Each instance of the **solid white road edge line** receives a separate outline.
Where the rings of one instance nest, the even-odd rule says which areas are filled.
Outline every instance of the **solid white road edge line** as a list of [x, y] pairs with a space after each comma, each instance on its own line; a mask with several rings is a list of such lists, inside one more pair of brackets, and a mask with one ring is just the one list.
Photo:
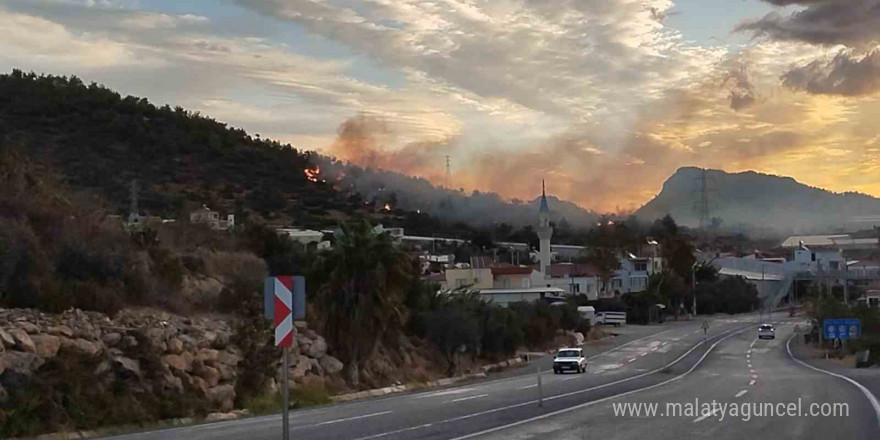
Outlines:
[[[697, 362], [688, 370], [680, 375], [654, 385], [626, 392], [573, 406], [515, 422], [454, 438], [449, 440], [464, 440], [495, 432], [562, 414], [614, 399], [659, 387], [683, 378], [695, 370], [715, 347], [722, 342], [731, 337], [748, 330], [750, 326], [735, 331], [720, 339], [710, 346]], [[703, 343], [699, 343], [672, 363], [677, 362], [702, 344]], [[651, 372], [645, 374], [653, 374]], [[664, 366], [661, 370], [667, 367]]]
[[786, 343], [786, 349], [790, 358], [796, 362], [810, 369], [830, 375], [846, 381], [858, 388], [866, 397], [875, 411], [875, 415], [877, 419], [878, 427], [880, 427], [880, 401], [865, 387], [860, 383], [846, 376], [815, 367], [794, 357], [790, 348], [790, 342], [795, 336], [793, 333]]

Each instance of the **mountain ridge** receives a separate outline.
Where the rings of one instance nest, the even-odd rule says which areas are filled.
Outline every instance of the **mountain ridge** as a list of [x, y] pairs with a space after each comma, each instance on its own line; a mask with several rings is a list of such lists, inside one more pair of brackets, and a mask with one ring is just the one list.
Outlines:
[[872, 225], [857, 225], [852, 222], [853, 217], [880, 214], [880, 199], [855, 191], [837, 192], [804, 184], [789, 176], [772, 175], [751, 170], [733, 173], [715, 169], [703, 169], [686, 165], [677, 169], [664, 183], [660, 192], [634, 213], [638, 218], [649, 219], [670, 214], [680, 223], [690, 226], [700, 226], [697, 206], [701, 206], [702, 176], [705, 170], [709, 217], [720, 219], [721, 224], [731, 228], [763, 234], [767, 233], [784, 234], [839, 232]]

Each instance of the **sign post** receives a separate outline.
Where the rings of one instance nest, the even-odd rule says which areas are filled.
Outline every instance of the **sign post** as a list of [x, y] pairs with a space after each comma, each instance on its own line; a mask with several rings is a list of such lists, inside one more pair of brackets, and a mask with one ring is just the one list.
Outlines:
[[282, 348], [282, 419], [283, 425], [282, 430], [283, 440], [289, 440], [289, 348], [292, 344], [294, 332], [293, 320], [304, 318], [305, 314], [305, 279], [301, 276], [281, 275], [283, 276], [267, 277], [264, 282], [264, 316], [273, 319], [275, 330], [275, 346]]

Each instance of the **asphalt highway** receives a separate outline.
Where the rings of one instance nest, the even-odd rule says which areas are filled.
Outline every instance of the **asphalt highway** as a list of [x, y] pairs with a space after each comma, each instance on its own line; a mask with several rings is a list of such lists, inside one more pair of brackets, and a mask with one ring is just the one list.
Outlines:
[[[554, 375], [550, 369], [552, 360], [548, 357], [521, 368], [482, 381], [441, 389], [392, 396], [290, 412], [291, 439], [446, 439], [483, 438], [688, 438], [683, 433], [741, 438], [748, 438], [727, 430], [751, 429], [758, 435], [769, 424], [786, 427], [784, 438], [792, 438], [791, 433], [817, 434], [823, 432], [847, 433], [844, 438], [879, 438], [874, 411], [859, 390], [837, 379], [796, 364], [785, 351], [783, 335], [772, 341], [755, 341], [758, 315], [738, 315], [671, 323], [651, 327], [625, 326], [625, 334], [584, 347], [589, 358], [588, 373]], [[611, 403], [631, 401], [684, 402], [694, 398], [732, 401], [748, 399], [789, 400], [803, 397], [813, 401], [841, 401], [851, 403], [851, 417], [839, 419], [765, 420], [737, 421], [730, 418], [717, 422], [712, 418], [614, 416]], [[281, 415], [274, 415], [123, 435], [113, 438], [123, 440], [186, 439], [281, 439]], [[784, 314], [778, 314], [768, 319], [780, 323], [780, 334], [791, 330]], [[705, 320], [710, 322], [708, 335], [701, 328]], [[539, 370], [542, 386], [536, 385]]]

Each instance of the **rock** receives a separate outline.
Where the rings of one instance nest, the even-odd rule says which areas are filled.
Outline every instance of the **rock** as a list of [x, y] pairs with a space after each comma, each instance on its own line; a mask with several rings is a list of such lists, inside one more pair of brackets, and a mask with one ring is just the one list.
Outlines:
[[221, 374], [219, 370], [215, 368], [208, 366], [204, 366], [196, 372], [198, 376], [203, 378], [207, 382], [209, 386], [213, 387], [219, 384], [221, 378]]
[[205, 418], [205, 422], [214, 422], [218, 421], [231, 420], [235, 419], [239, 417], [239, 415], [231, 412], [227, 413], [217, 412], [208, 414]]
[[24, 375], [29, 375], [33, 372], [38, 369], [44, 364], [45, 360], [33, 353], [14, 351], [7, 351], [4, 357], [6, 359], [7, 365], [6, 369]]
[[168, 325], [164, 330], [164, 340], [168, 340], [172, 338], [178, 334], [178, 329], [176, 326], [172, 325]]
[[25, 321], [23, 322], [18, 323], [19, 328], [20, 328], [29, 334], [37, 334], [41, 332], [41, 328], [35, 324]]
[[327, 349], [327, 345], [323, 337], [319, 337], [315, 338], [314, 341], [308, 350], [307, 355], [312, 358], [319, 359], [325, 355]]
[[298, 320], [294, 321], [294, 325], [298, 331], [303, 331], [303, 330], [307, 329], [307, 321]]
[[140, 361], [129, 358], [122, 356], [114, 358], [113, 362], [120, 370], [122, 374], [128, 376], [132, 376], [140, 379], [142, 375], [139, 362]]
[[68, 326], [64, 325], [57, 325], [59, 326], [54, 326], [47, 328], [47, 333], [58, 336], [63, 336], [69, 338], [73, 337], [74, 335], [73, 331]]
[[175, 391], [179, 393], [183, 393], [184, 389], [182, 379], [172, 374], [164, 374], [161, 378], [161, 384], [166, 390], [170, 390]]
[[204, 361], [217, 361], [219, 358], [219, 351], [214, 349], [202, 348], [204, 349], [200, 349], [196, 355], [196, 360]]
[[181, 355], [172, 354], [170, 355], [165, 355], [160, 358], [161, 362], [173, 370], [184, 372], [188, 372], [193, 370], [193, 364], [191, 356], [187, 358]]
[[11, 348], [15, 347], [16, 343], [14, 338], [7, 332], [4, 329], [0, 328], [0, 345]]
[[1, 376], [8, 366], [8, 361], [4, 355], [0, 353], [0, 376]]
[[9, 398], [7, 390], [1, 385], [0, 386], [0, 404], [5, 404], [8, 402], [8, 398]]
[[103, 346], [96, 342], [92, 342], [82, 338], [72, 339], [64, 338], [60, 338], [61, 342], [61, 350], [68, 351], [80, 355], [90, 357], [96, 356], [103, 351]]
[[309, 367], [308, 372], [323, 377], [324, 374], [324, 370], [319, 361], [319, 360], [311, 358], [307, 358], [309, 363]]
[[218, 337], [217, 333], [210, 331], [206, 331], [202, 333], [202, 337], [198, 340], [197, 345], [200, 348], [208, 348], [213, 346], [216, 341]]
[[50, 358], [56, 356], [61, 344], [61, 340], [58, 336], [41, 334], [32, 336], [31, 338], [35, 346], [35, 353], [42, 358]]
[[175, 354], [179, 354], [183, 352], [184, 346], [183, 342], [177, 338], [173, 338], [167, 341], [167, 349], [168, 353]]
[[231, 337], [230, 333], [223, 331], [218, 331], [216, 334], [216, 338], [212, 345], [213, 348], [218, 349], [223, 349], [227, 347], [230, 341]]
[[124, 336], [121, 342], [121, 346], [123, 347], [130, 348], [137, 347], [138, 343], [137, 339], [133, 336], [129, 335], [125, 336]]
[[220, 379], [223, 381], [227, 381], [234, 380], [237, 375], [237, 371], [234, 367], [227, 365], [218, 363], [215, 367], [220, 373]]
[[206, 396], [208, 392], [209, 387], [207, 382], [202, 378], [198, 376], [189, 376], [190, 380], [190, 385], [200, 393], [201, 395]]
[[320, 364], [323, 368], [326, 374], [335, 374], [339, 372], [344, 368], [344, 364], [333, 356], [326, 355], [319, 360]]
[[303, 387], [308, 387], [323, 388], [325, 385], [325, 378], [310, 374], [305, 376], [299, 381]]
[[117, 332], [110, 332], [112, 333], [107, 333], [103, 335], [101, 339], [105, 345], [110, 346], [114, 346], [121, 342], [122, 338], [121, 334]]
[[8, 331], [14, 341], [14, 345], [18, 350], [30, 353], [34, 353], [36, 350], [35, 344], [29, 335], [23, 329], [17, 328], [13, 328]]
[[166, 346], [164, 336], [164, 330], [161, 328], [148, 328], [144, 333], [145, 337], [155, 351], [162, 353], [166, 351]]
[[102, 376], [108, 372], [112, 369], [112, 365], [107, 361], [105, 360], [100, 363], [95, 369], [93, 373], [96, 376]]
[[227, 412], [233, 409], [235, 396], [235, 391], [233, 385], [219, 385], [208, 389], [206, 395], [207, 400], [213, 405], [221, 411]]
[[220, 351], [218, 355], [217, 362], [224, 365], [232, 366], [236, 366], [240, 360], [239, 356], [237, 354], [227, 351]]

